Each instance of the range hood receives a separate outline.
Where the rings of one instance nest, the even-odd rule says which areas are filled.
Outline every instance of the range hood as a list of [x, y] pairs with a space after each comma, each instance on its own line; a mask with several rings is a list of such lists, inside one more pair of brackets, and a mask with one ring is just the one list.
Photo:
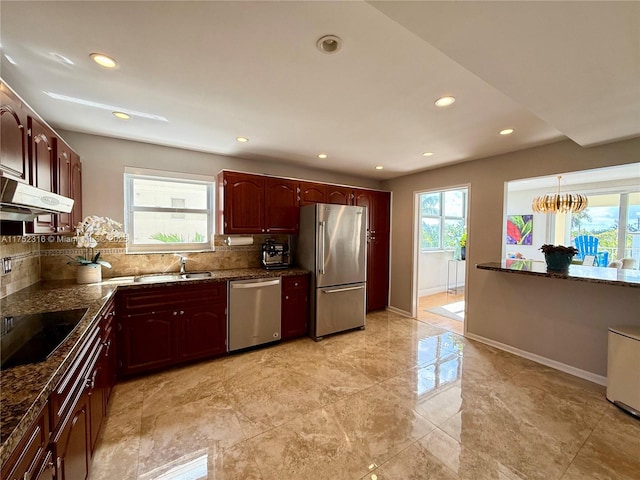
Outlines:
[[7, 177], [0, 177], [0, 220], [23, 221], [33, 221], [38, 215], [45, 214], [70, 213], [73, 207], [74, 200], [54, 193], [43, 190]]

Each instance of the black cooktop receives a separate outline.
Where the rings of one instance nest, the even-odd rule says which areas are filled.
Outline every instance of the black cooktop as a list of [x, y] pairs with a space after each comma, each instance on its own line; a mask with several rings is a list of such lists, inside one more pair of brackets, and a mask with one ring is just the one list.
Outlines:
[[70, 310], [38, 313], [18, 316], [3, 316], [0, 328], [0, 352], [1, 360], [0, 367], [5, 369], [20, 365], [35, 363], [46, 360], [68, 336], [82, 318], [88, 309], [81, 308]]

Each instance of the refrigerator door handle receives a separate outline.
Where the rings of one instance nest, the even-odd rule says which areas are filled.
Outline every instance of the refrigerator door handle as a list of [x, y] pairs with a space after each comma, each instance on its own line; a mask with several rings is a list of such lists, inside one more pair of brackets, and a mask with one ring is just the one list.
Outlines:
[[277, 280], [249, 283], [240, 283], [236, 284], [232, 282], [231, 287], [233, 289], [242, 289], [259, 288], [263, 287], [276, 285], [280, 283], [279, 277]]
[[325, 274], [325, 234], [326, 222], [322, 220], [319, 224], [320, 248], [320, 263], [319, 274]]
[[322, 289], [323, 293], [329, 294], [327, 293], [335, 293], [363, 289], [366, 287], [362, 285], [360, 286], [342, 288], [327, 290], [323, 290]]

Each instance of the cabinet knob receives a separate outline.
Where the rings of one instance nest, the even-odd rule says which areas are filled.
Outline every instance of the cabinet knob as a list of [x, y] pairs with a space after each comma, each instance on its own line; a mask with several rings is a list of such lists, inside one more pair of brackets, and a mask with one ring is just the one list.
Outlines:
[[286, 297], [285, 295], [285, 300], [288, 300], [289, 298], [288, 294]]
[[178, 315], [178, 312], [177, 311], [173, 311], [173, 315], [176, 316]]
[[298, 282], [294, 282], [294, 286], [296, 287], [300, 284]]
[[184, 315], [185, 312], [182, 310], [180, 311], [180, 315]]

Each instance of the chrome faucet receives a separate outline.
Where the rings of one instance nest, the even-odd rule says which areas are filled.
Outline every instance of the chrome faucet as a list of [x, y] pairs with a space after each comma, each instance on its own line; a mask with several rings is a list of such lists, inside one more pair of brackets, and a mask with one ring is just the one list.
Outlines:
[[180, 266], [179, 273], [181, 274], [185, 274], [186, 272], [186, 264], [187, 258], [183, 256], [179, 255], [180, 261]]

